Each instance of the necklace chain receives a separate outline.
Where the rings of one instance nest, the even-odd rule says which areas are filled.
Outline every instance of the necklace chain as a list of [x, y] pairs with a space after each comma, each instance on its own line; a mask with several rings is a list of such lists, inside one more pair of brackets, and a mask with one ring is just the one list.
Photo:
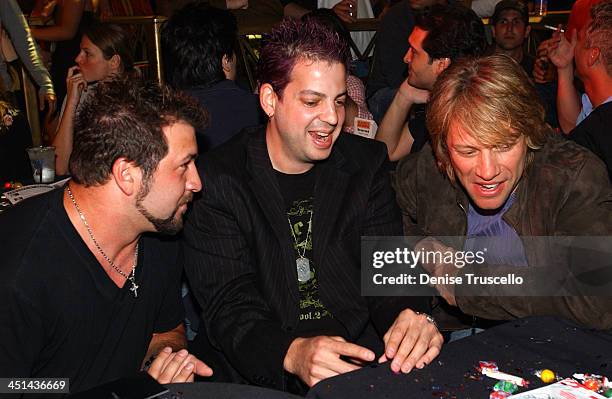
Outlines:
[[298, 241], [296, 236], [294, 230], [293, 226], [289, 217], [287, 217], [287, 219], [289, 223], [292, 236], [296, 246], [296, 250], [299, 256], [299, 258], [303, 258], [305, 257], [306, 249], [309, 237], [311, 233], [312, 221], [314, 211], [312, 209], [310, 212], [310, 218], [308, 224], [308, 228], [306, 237], [305, 242], [302, 253], [300, 255], [300, 250]]
[[139, 287], [135, 282], [135, 271], [138, 259], [139, 243], [136, 244], [134, 255], [134, 260], [130, 274], [127, 274], [117, 266], [103, 250], [97, 241], [83, 213], [77, 203], [70, 189], [69, 185], [67, 185], [67, 193], [73, 204], [88, 233], [90, 238], [99, 252], [112, 269], [131, 282], [132, 286], [130, 290], [134, 293], [134, 297], [137, 297], [137, 290]]

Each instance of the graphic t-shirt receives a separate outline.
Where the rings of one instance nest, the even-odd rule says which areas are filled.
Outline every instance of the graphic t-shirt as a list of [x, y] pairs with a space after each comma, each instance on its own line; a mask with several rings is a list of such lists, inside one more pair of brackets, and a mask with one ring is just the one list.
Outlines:
[[313, 258], [313, 238], [312, 223], [314, 215], [314, 197], [315, 173], [314, 168], [303, 174], [292, 175], [276, 172], [285, 203], [287, 218], [287, 232], [290, 236], [294, 249], [296, 262], [291, 265], [297, 269], [296, 277], [300, 296], [298, 334], [306, 336], [311, 335], [346, 335], [345, 329], [332, 315], [319, 296], [318, 267]]

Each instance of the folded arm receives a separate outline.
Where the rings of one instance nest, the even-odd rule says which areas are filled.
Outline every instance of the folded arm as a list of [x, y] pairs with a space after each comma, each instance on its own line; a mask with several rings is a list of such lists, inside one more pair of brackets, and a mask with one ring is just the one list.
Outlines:
[[375, 139], [386, 144], [390, 161], [397, 161], [410, 153], [414, 139], [411, 133], [407, 122], [410, 111], [413, 105], [428, 102], [430, 91], [418, 89], [412, 86], [404, 79], [394, 98], [386, 112], [381, 122]]

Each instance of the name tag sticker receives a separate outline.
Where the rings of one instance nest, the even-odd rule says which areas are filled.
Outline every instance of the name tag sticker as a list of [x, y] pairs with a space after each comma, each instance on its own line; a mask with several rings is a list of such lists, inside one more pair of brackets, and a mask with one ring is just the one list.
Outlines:
[[354, 119], [354, 134], [364, 137], [372, 139], [375, 137], [378, 127], [375, 121], [356, 117]]

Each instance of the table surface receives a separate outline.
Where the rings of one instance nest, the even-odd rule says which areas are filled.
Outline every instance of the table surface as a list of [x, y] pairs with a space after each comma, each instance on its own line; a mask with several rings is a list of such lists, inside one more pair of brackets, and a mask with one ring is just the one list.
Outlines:
[[254, 386], [224, 383], [198, 382], [194, 383], [174, 384], [165, 385], [171, 392], [162, 397], [165, 399], [242, 399], [299, 399], [300, 397], [283, 392]]
[[388, 364], [368, 366], [360, 370], [323, 381], [312, 388], [308, 394], [309, 398], [327, 399], [358, 398], [366, 396], [370, 398], [451, 398], [487, 398], [497, 380], [479, 375], [475, 368], [481, 360], [496, 361], [500, 371], [519, 376], [531, 382], [529, 390], [545, 385], [533, 374], [534, 370], [549, 368], [562, 377], [570, 377], [575, 373], [588, 373], [612, 376], [612, 332], [597, 331], [578, 327], [567, 321], [550, 317], [542, 317], [514, 321], [492, 328], [482, 333], [445, 345], [440, 356], [423, 370], [415, 370], [406, 375], [392, 373]]

